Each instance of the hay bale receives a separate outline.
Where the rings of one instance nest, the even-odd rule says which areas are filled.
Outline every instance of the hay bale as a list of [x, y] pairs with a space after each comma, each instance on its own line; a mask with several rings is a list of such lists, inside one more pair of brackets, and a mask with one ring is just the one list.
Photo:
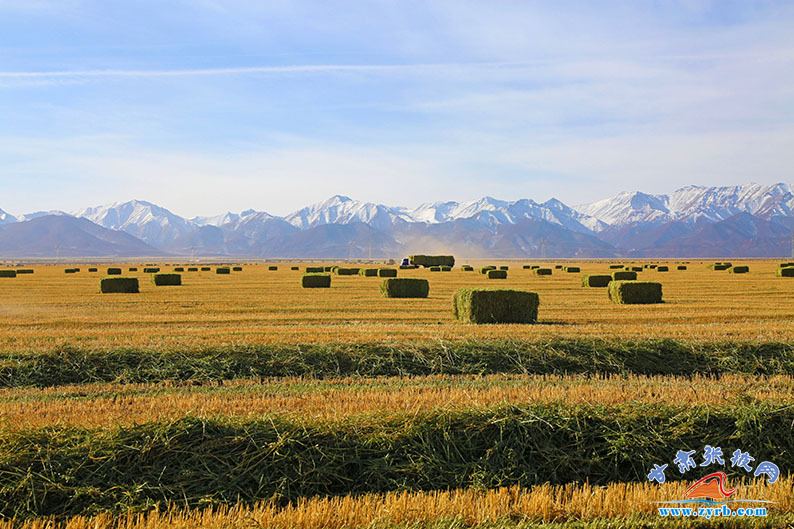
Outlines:
[[186, 269], [188, 270], [186, 271], [191, 272], [196, 272], [198, 271], [198, 267], [190, 267]]
[[582, 287], [587, 287], [598, 288], [607, 287], [610, 282], [611, 282], [612, 278], [610, 275], [582, 275]]
[[334, 267], [334, 273], [341, 276], [343, 275], [347, 276], [354, 275], [358, 275], [361, 268], [350, 268]]
[[377, 273], [378, 277], [389, 278], [397, 277], [397, 273], [398, 273], [397, 269], [389, 268], [382, 268], [377, 270]]
[[642, 272], [643, 270], [643, 268], [639, 266], [627, 266], [623, 268], [625, 271], [638, 272]]
[[377, 277], [378, 275], [378, 269], [376, 268], [361, 268], [358, 274], [364, 277]]
[[452, 267], [448, 266], [442, 266], [440, 267], [442, 272], [448, 272], [452, 271]]
[[158, 267], [146, 267], [143, 269], [143, 273], [147, 273], [151, 274], [160, 272], [160, 268]]
[[571, 266], [567, 266], [563, 268], [563, 271], [569, 273], [578, 273], [581, 271], [579, 267]]
[[794, 266], [790, 266], [792, 267], [782, 267], [777, 269], [776, 272], [776, 276], [779, 277], [794, 277]]
[[109, 275], [121, 275], [122, 273], [122, 268], [112, 267], [107, 269], [106, 274]]
[[184, 272], [184, 267], [175, 267], [174, 270], [174, 272]]
[[781, 268], [794, 267], [794, 262], [786, 262], [782, 263], [779, 263], [778, 267]]
[[540, 265], [531, 265], [530, 269], [533, 270], [541, 268]]
[[500, 270], [489, 270], [486, 276], [489, 279], [507, 279], [507, 272], [508, 271], [499, 269]]
[[677, 270], [681, 271], [683, 270], [687, 270], [687, 266], [685, 265], [678, 265], [677, 268]]
[[633, 271], [622, 271], [614, 271], [610, 274], [613, 281], [626, 280], [637, 280], [637, 272]]
[[100, 280], [100, 293], [139, 293], [139, 284], [137, 278], [123, 277], [105, 277]]
[[440, 272], [441, 270], [441, 266], [432, 266], [428, 268], [430, 272]]
[[0, 270], [0, 277], [10, 278], [14, 278], [18, 276], [16, 270], [12, 270], [2, 269], [4, 270]]
[[[291, 269], [291, 271], [299, 271], [299, 267], [297, 266], [293, 266], [289, 269]], [[240, 269], [234, 271], [242, 271], [242, 269], [241, 267], [235, 267]]]
[[217, 274], [228, 275], [232, 272], [231, 271], [229, 267], [217, 267], [215, 271], [216, 273]]
[[503, 289], [484, 289], [464, 288], [457, 291], [453, 298], [453, 312], [456, 319], [461, 321], [480, 324], [485, 323], [533, 323], [537, 321], [539, 298], [537, 293], [517, 290]]
[[273, 265], [269, 265], [271, 266], [268, 266], [268, 271], [276, 271], [278, 270], [278, 266]]
[[74, 272], [79, 272], [82, 270], [79, 268], [73, 268]]
[[528, 270], [532, 269], [532, 265], [524, 265], [523, 264], [522, 269]]
[[306, 273], [322, 273], [326, 271], [325, 267], [319, 266], [307, 266], [305, 270]]
[[415, 269], [419, 268], [415, 265], [410, 265], [399, 265], [399, 269], [402, 270]]
[[323, 272], [324, 273], [306, 273], [302, 275], [301, 284], [303, 288], [330, 288], [331, 282], [331, 274]]
[[479, 269], [479, 273], [484, 275], [488, 273], [488, 271], [497, 269], [496, 268], [495, 266], [488, 265], [490, 266], [486, 266]]
[[563, 267], [563, 265], [555, 265], [554, 268], [557, 269], [561, 270]]
[[749, 271], [749, 266], [743, 265], [736, 265], [738, 266], [733, 266], [727, 270], [729, 272], [727, 273], [739, 274], [748, 273]]
[[417, 278], [385, 278], [382, 283], [380, 289], [383, 296], [389, 298], [424, 298], [428, 297], [430, 288], [428, 280]]
[[133, 272], [137, 272], [138, 270], [138, 268], [136, 267], [130, 267], [129, 266], [128, 271]]
[[609, 269], [623, 269], [624, 267], [624, 265], [620, 264], [611, 264], [610, 266], [609, 264]]
[[533, 270], [532, 269], [533, 274], [537, 276], [552, 275], [552, 269], [548, 268], [537, 268]]
[[35, 270], [31, 269], [17, 269], [16, 271], [17, 275], [22, 275], [33, 274]]
[[88, 272], [98, 272], [98, 268], [97, 268], [91, 267], [93, 268], [88, 268]]
[[669, 271], [669, 267], [668, 266], [660, 265], [656, 267], [656, 270], [659, 272], [665, 272]]
[[448, 255], [411, 255], [409, 258], [409, 264], [425, 267], [436, 266], [448, 266], [453, 267], [455, 262], [454, 256]]
[[497, 269], [507, 271], [509, 270], [509, 266], [499, 266], [499, 268]]
[[211, 267], [202, 267], [201, 266], [200, 271], [211, 271]]
[[471, 266], [467, 265], [463, 265], [461, 268], [462, 271], [472, 271], [475, 269]]
[[323, 272], [333, 272], [333, 271], [335, 267], [334, 265], [323, 266]]
[[611, 282], [608, 287], [608, 298], [617, 304], [649, 304], [662, 303], [662, 284], [657, 282], [616, 280]]
[[173, 273], [156, 273], [152, 275], [152, 281], [154, 285], [159, 286], [181, 286], [181, 274]]

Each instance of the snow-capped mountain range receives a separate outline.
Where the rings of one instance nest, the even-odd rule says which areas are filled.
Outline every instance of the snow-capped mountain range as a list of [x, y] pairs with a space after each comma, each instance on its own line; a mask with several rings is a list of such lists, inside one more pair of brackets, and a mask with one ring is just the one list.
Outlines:
[[505, 201], [489, 197], [463, 202], [425, 203], [413, 209], [363, 202], [339, 195], [281, 217], [252, 209], [236, 213], [228, 212], [216, 216], [184, 218], [150, 202], [135, 200], [87, 208], [67, 214], [59, 211], [33, 213], [17, 217], [0, 210], [0, 256], [3, 252], [2, 233], [21, 223], [49, 216], [67, 215], [88, 220], [104, 229], [126, 232], [158, 251], [174, 254], [229, 255], [272, 257], [321, 257], [380, 256], [407, 251], [453, 251], [466, 256], [607, 257], [623, 255], [652, 256], [696, 256], [699, 237], [711, 237], [701, 245], [717, 255], [736, 256], [736, 251], [754, 254], [753, 243], [746, 240], [765, 239], [756, 245], [766, 253], [790, 254], [790, 233], [794, 225], [794, 188], [786, 183], [767, 185], [751, 184], [728, 187], [687, 186], [667, 195], [651, 195], [637, 191], [620, 193], [610, 198], [571, 207], [554, 198], [541, 203], [528, 199]]

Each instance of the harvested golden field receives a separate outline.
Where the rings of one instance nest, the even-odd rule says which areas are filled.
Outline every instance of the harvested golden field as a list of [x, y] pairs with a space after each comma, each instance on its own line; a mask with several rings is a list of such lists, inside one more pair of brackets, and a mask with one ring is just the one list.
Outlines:
[[92, 384], [36, 389], [0, 389], [0, 428], [11, 429], [54, 426], [107, 427], [126, 426], [154, 421], [167, 422], [188, 416], [201, 418], [224, 417], [291, 416], [310, 421], [340, 420], [362, 414], [414, 412], [439, 408], [451, 411], [472, 407], [517, 404], [617, 405], [631, 403], [702, 406], [745, 405], [751, 402], [761, 402], [783, 406], [794, 404], [794, 380], [788, 376], [762, 377], [723, 375], [720, 379], [698, 376], [688, 379], [673, 377], [646, 377], [520, 376], [495, 375], [480, 377], [455, 377], [445, 376], [367, 379], [351, 378], [324, 380], [286, 379], [264, 381], [254, 380], [238, 380], [202, 386], [168, 384]]
[[[212, 272], [184, 272], [182, 287], [157, 287], [140, 270], [124, 274], [140, 277], [140, 294], [99, 294], [99, 281], [108, 265], [91, 274], [84, 263], [77, 274], [64, 274], [64, 266], [35, 266], [35, 274], [0, 279], [0, 327], [0, 350], [23, 352], [48, 351], [66, 345], [98, 350], [130, 346], [155, 349], [185, 349], [214, 346], [290, 343], [345, 343], [513, 338], [530, 339], [595, 337], [608, 339], [671, 338], [695, 341], [725, 340], [788, 341], [794, 338], [794, 279], [774, 277], [777, 261], [743, 261], [751, 267], [747, 275], [708, 270], [706, 261], [688, 263], [689, 270], [677, 271], [673, 262], [668, 273], [647, 269], [639, 274], [640, 279], [662, 282], [665, 304], [641, 306], [616, 306], [609, 301], [603, 288], [581, 288], [581, 274], [609, 273], [607, 262], [574, 262], [583, 272], [570, 274], [556, 269], [551, 277], [536, 277], [513, 261], [507, 280], [489, 280], [476, 271], [431, 272], [427, 270], [400, 270], [399, 277], [422, 277], [430, 280], [430, 296], [426, 299], [385, 299], [379, 293], [380, 278], [334, 275], [331, 289], [302, 289], [299, 284], [302, 271], [291, 271], [283, 262], [275, 272], [260, 264], [244, 266], [244, 271], [221, 276]], [[450, 299], [457, 288], [480, 286], [523, 289], [540, 293], [539, 325], [467, 325], [453, 321]], [[161, 266], [163, 273], [173, 268]]]
[[[240, 505], [228, 507], [188, 510], [155, 511], [145, 514], [131, 514], [122, 516], [100, 515], [92, 517], [79, 516], [62, 522], [43, 520], [30, 520], [22, 524], [0, 523], [0, 529], [132, 529], [201, 528], [210, 529], [259, 527], [291, 529], [345, 529], [379, 527], [424, 527], [441, 522], [437, 527], [511, 527], [522, 523], [541, 522], [550, 524], [572, 521], [586, 522], [607, 519], [620, 524], [609, 527], [658, 527], [657, 502], [680, 499], [691, 482], [680, 481], [662, 486], [649, 483], [635, 484], [617, 483], [601, 487], [573, 484], [558, 486], [543, 485], [530, 488], [511, 487], [483, 491], [470, 489], [432, 492], [403, 492], [302, 500], [293, 505], [281, 507], [266, 503], [248, 507]], [[760, 481], [740, 484], [742, 497], [771, 501], [767, 506], [769, 516], [783, 527], [792, 522], [791, 512], [794, 508], [794, 481], [787, 477], [770, 487]], [[661, 527], [679, 526], [675, 519], [663, 519]], [[754, 520], [748, 519], [742, 527], [756, 527]], [[755, 522], [766, 522], [763, 517]]]

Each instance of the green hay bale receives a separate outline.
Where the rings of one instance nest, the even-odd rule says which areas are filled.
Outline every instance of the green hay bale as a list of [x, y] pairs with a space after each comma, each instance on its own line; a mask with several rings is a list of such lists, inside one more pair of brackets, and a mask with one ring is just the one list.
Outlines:
[[160, 268], [158, 267], [146, 267], [143, 269], [143, 273], [147, 273], [151, 274], [160, 272]]
[[531, 265], [530, 269], [533, 270], [541, 268], [541, 266], [539, 265]]
[[461, 268], [462, 271], [472, 271], [475, 269], [471, 266], [467, 265], [463, 265]]
[[385, 278], [382, 283], [380, 289], [383, 296], [389, 298], [428, 298], [430, 288], [428, 280], [417, 278]]
[[181, 279], [181, 274], [171, 273], [157, 273], [152, 275], [152, 281], [154, 285], [159, 286], [179, 286], [182, 284]]
[[623, 269], [624, 267], [624, 265], [620, 264], [611, 264], [610, 266], [609, 264], [609, 269]]
[[82, 270], [79, 268], [74, 268], [72, 269], [76, 272], [80, 272]]
[[211, 267], [202, 267], [201, 266], [200, 271], [211, 271]]
[[533, 274], [537, 276], [541, 276], [552, 275], [552, 269], [550, 268], [537, 268], [533, 270], [532, 269]]
[[569, 273], [578, 273], [581, 271], [579, 267], [572, 266], [568, 266], [563, 268], [563, 271]]
[[378, 269], [376, 268], [363, 268], [359, 271], [359, 275], [363, 276], [364, 277], [377, 277], [378, 275]]
[[138, 270], [138, 268], [136, 267], [130, 267], [129, 266], [128, 271], [133, 272], [137, 272]]
[[739, 265], [737, 266], [732, 266], [732, 267], [728, 269], [728, 273], [737, 274], [741, 274], [750, 272], [749, 271], [749, 266], [743, 265]]
[[643, 271], [643, 268], [639, 266], [628, 266], [624, 267], [625, 272], [626, 271], [639, 272]]
[[14, 278], [17, 277], [17, 271], [15, 270], [0, 270], [0, 277], [10, 278]]
[[[299, 267], [297, 266], [293, 266], [289, 269], [291, 269], [291, 271], [299, 271]], [[239, 270], [234, 270], [237, 271], [242, 271], [242, 268], [238, 266]]]
[[461, 321], [480, 324], [485, 323], [533, 323], [537, 321], [539, 298], [537, 293], [517, 290], [503, 289], [482, 289], [464, 288], [457, 291], [453, 298], [453, 312], [456, 319]]
[[331, 274], [323, 272], [324, 273], [306, 273], [302, 275], [301, 282], [301, 286], [304, 288], [330, 288], [331, 282]]
[[137, 278], [123, 277], [105, 277], [100, 280], [100, 289], [101, 293], [139, 293], [139, 284]]
[[615, 271], [611, 273], [612, 280], [616, 281], [621, 280], [637, 280], [637, 272], [633, 271]]
[[337, 275], [343, 276], [358, 275], [360, 271], [360, 268], [347, 268], [335, 267], [334, 273]]
[[323, 272], [333, 272], [335, 266], [331, 265], [327, 266], [324, 266], [323, 268]]
[[308, 266], [310, 267], [306, 267], [305, 272], [308, 273], [321, 273], [326, 272], [325, 267], [319, 266]]
[[409, 263], [413, 265], [426, 267], [435, 266], [448, 266], [453, 267], [455, 262], [454, 256], [448, 255], [411, 255], [409, 258]]
[[669, 271], [669, 267], [668, 266], [660, 265], [661, 266], [657, 266], [656, 269], [659, 272], [665, 272]]
[[509, 266], [499, 266], [499, 270], [505, 270], [505, 271], [509, 270]]
[[522, 268], [523, 269], [527, 270], [531, 270], [532, 269], [532, 265], [523, 265]]
[[452, 271], [452, 267], [448, 266], [441, 266], [440, 268], [442, 272], [448, 272]]
[[17, 269], [16, 271], [17, 275], [22, 275], [33, 274], [35, 270], [31, 269]]
[[219, 267], [215, 269], [216, 274], [226, 275], [230, 275], [231, 271], [229, 267]]
[[190, 267], [186, 269], [188, 270], [186, 271], [191, 272], [197, 272], [198, 270], [198, 268], [196, 267]]
[[268, 271], [276, 271], [278, 270], [278, 266], [272, 265], [270, 266], [268, 266]]
[[794, 262], [784, 262], [786, 263], [781, 263], [778, 265], [780, 269], [781, 268], [794, 267]]
[[618, 280], [610, 282], [608, 289], [608, 298], [617, 304], [649, 304], [662, 303], [662, 284], [657, 282], [633, 281]]
[[377, 273], [378, 277], [386, 278], [390, 278], [397, 277], [397, 273], [398, 273], [397, 269], [387, 268], [380, 268], [382, 269], [378, 269]]
[[507, 270], [503, 270], [499, 269], [501, 270], [489, 270], [486, 276], [489, 279], [507, 279]]
[[112, 268], [108, 268], [106, 272], [107, 275], [121, 275], [122, 273], [122, 269], [113, 267]]
[[431, 266], [430, 268], [429, 266], [429, 271], [432, 272], [439, 272], [441, 271], [441, 267], [439, 266]]
[[612, 279], [611, 275], [583, 275], [582, 278], [582, 287], [587, 287], [600, 288], [608, 286]]
[[88, 272], [98, 272], [98, 268], [95, 268], [91, 267], [93, 268], [88, 268]]
[[63, 271], [67, 274], [72, 274], [76, 273], [76, 270], [71, 268], [68, 268]]
[[486, 266], [479, 269], [479, 273], [484, 275], [488, 273], [488, 271], [493, 270], [497, 269], [496, 268], [495, 266], [489, 266]]
[[184, 272], [184, 267], [175, 267], [174, 270], [174, 272]]
[[782, 267], [777, 269], [776, 272], [776, 276], [779, 277], [794, 277], [794, 266], [790, 267]]
[[680, 271], [687, 270], [687, 266], [685, 265], [678, 265], [676, 269]]
[[555, 269], [559, 269], [559, 270], [563, 269], [563, 265], [555, 265], [554, 267]]

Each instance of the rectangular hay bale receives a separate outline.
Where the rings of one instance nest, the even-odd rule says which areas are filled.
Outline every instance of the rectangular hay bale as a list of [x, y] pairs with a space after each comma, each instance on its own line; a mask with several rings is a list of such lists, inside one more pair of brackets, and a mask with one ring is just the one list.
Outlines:
[[607, 290], [609, 299], [618, 304], [650, 304], [663, 303], [662, 296], [662, 287], [661, 283], [655, 282], [624, 280], [611, 281]]
[[455, 292], [453, 299], [453, 312], [456, 319], [460, 321], [479, 324], [488, 323], [535, 323], [537, 320], [539, 297], [537, 293], [519, 290], [501, 289], [463, 288]]
[[385, 278], [382, 283], [380, 289], [383, 296], [389, 298], [427, 298], [429, 294], [429, 280], [418, 278]]
[[582, 275], [582, 287], [587, 287], [598, 288], [607, 287], [613, 278], [609, 275]]
[[156, 273], [152, 275], [152, 281], [154, 285], [159, 286], [181, 286], [181, 274], [173, 273]]
[[487, 279], [507, 279], [507, 272], [508, 271], [499, 269], [500, 270], [489, 270], [487, 274]]
[[139, 293], [139, 283], [137, 278], [125, 277], [105, 277], [100, 280], [100, 293]]
[[320, 273], [306, 273], [302, 275], [301, 282], [301, 286], [304, 288], [330, 288], [331, 284], [331, 274], [326, 272]]

